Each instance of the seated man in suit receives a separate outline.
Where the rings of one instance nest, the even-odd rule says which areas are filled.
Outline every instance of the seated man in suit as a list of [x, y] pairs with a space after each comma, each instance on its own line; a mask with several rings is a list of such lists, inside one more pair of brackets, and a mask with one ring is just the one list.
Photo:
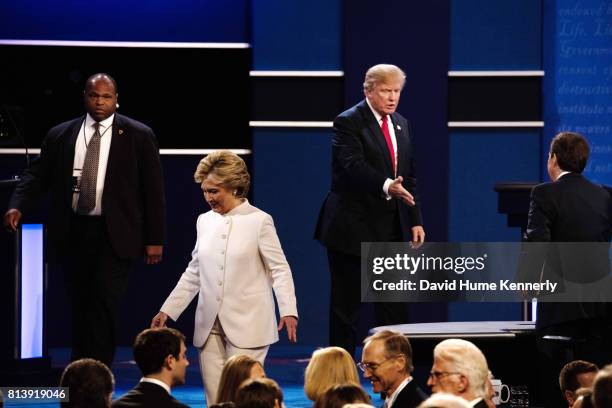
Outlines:
[[476, 408], [487, 408], [487, 389], [489, 370], [486, 358], [479, 348], [469, 341], [458, 339], [448, 339], [439, 343], [434, 349], [434, 360], [431, 372], [427, 383], [434, 393], [443, 392], [452, 394], [463, 398]]
[[426, 399], [425, 393], [416, 385], [411, 374], [413, 370], [411, 345], [406, 337], [396, 332], [386, 330], [377, 333], [365, 339], [362, 355], [362, 361], [357, 365], [364, 373], [364, 377], [371, 382], [374, 392], [386, 394], [385, 408], [415, 408]]
[[154, 407], [158, 408], [171, 407], [178, 408], [187, 406], [181, 403], [171, 395], [171, 387], [185, 383], [186, 369], [189, 364], [186, 355], [185, 337], [176, 329], [167, 328], [147, 329], [140, 333], [136, 338], [133, 351], [135, 360], [142, 373], [143, 377], [136, 386], [122, 397], [112, 403], [112, 408]]
[[84, 358], [72, 362], [63, 371], [60, 381], [60, 387], [68, 387], [69, 391], [69, 400], [60, 403], [61, 408], [108, 408], [111, 402], [114, 389], [114, 378], [112, 373], [108, 367], [102, 362], [88, 358]]
[[576, 391], [580, 388], [587, 387], [591, 387], [598, 371], [596, 364], [581, 360], [577, 360], [566, 364], [562, 369], [559, 376], [559, 383], [561, 391], [567, 402], [569, 408], [573, 406], [577, 398]]

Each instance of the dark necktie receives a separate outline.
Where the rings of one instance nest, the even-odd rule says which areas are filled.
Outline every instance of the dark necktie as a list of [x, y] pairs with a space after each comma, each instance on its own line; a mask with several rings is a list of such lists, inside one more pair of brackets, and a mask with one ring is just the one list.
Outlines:
[[97, 122], [93, 125], [95, 130], [95, 131], [87, 146], [85, 158], [83, 165], [80, 183], [80, 191], [78, 205], [78, 214], [87, 214], [95, 208], [96, 198], [96, 191], [98, 167], [99, 158], [100, 142], [101, 136], [99, 130], [99, 123]]
[[381, 128], [384, 135], [387, 146], [391, 157], [392, 168], [394, 175], [396, 172], [395, 153], [389, 130], [388, 123], [388, 115], [382, 116], [382, 124]]

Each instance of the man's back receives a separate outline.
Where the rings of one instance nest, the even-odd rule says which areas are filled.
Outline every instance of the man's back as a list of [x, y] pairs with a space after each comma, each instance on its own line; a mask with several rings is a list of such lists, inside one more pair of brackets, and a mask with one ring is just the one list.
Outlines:
[[144, 407], [167, 408], [183, 408], [188, 406], [181, 403], [173, 397], [164, 389], [160, 386], [156, 384], [144, 382], [141, 382], [123, 396], [112, 403], [112, 408], [137, 408]]

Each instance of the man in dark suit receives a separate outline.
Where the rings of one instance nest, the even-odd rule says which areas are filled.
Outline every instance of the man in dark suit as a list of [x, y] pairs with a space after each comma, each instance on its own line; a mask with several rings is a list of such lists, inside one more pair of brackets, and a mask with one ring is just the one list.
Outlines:
[[167, 408], [177, 408], [188, 407], [174, 398], [171, 394], [171, 387], [185, 383], [186, 369], [189, 363], [186, 357], [186, 351], [185, 338], [178, 330], [169, 328], [157, 328], [155, 329], [146, 329], [137, 336], [133, 348], [134, 358], [142, 373], [143, 377], [137, 385], [123, 396], [112, 403], [112, 408], [137, 408], [144, 407]]
[[[552, 249], [547, 255], [544, 271], [573, 282], [587, 282], [609, 272], [608, 249], [612, 231], [612, 199], [607, 190], [589, 181], [581, 174], [585, 167], [589, 156], [589, 146], [584, 137], [577, 133], [561, 132], [551, 142], [547, 168], [551, 182], [538, 185], [532, 189], [528, 223], [524, 238], [527, 242], [553, 242], [572, 243], [572, 247], [580, 246], [584, 250], [578, 251], [574, 250], [569, 254], [561, 247]], [[562, 366], [571, 359], [584, 359], [599, 365], [609, 362], [612, 357], [612, 320], [609, 304], [594, 302], [568, 302], [562, 303], [542, 302], [538, 304], [536, 324], [542, 384], [541, 389], [547, 405], [558, 406], [564, 402], [558, 389], [557, 377]], [[579, 245], [579, 242], [594, 243], [604, 243], [602, 257], [596, 256], [600, 245], [594, 244]], [[596, 255], [583, 256], [586, 250]]]
[[489, 370], [487, 361], [481, 350], [471, 342], [461, 339], [447, 339], [437, 344], [433, 351], [434, 360], [427, 384], [431, 387], [432, 393], [445, 392], [462, 398], [475, 408], [488, 408], [488, 400]]
[[413, 370], [411, 345], [406, 337], [399, 333], [386, 330], [377, 333], [365, 339], [361, 362], [357, 365], [364, 372], [364, 377], [371, 382], [374, 392], [383, 394], [386, 398], [383, 408], [414, 408], [427, 398], [424, 392], [416, 385], [411, 374]]
[[14, 192], [4, 219], [5, 228], [15, 231], [21, 219], [48, 191], [52, 197], [49, 221], [49, 244], [55, 249], [47, 252], [62, 264], [72, 304], [73, 326], [72, 360], [88, 357], [99, 360], [110, 366], [114, 357], [116, 309], [127, 284], [128, 273], [134, 259], [144, 255], [147, 263], [154, 264], [161, 260], [165, 230], [165, 203], [162, 174], [156, 139], [151, 129], [145, 125], [115, 112], [117, 105], [117, 88], [114, 79], [106, 74], [95, 74], [87, 80], [84, 94], [85, 116], [58, 125], [50, 130], [42, 145], [40, 156], [24, 174]]
[[[354, 354], [360, 307], [360, 254], [362, 242], [387, 242], [411, 240], [416, 243], [422, 243], [425, 237], [417, 198], [414, 153], [411, 143], [410, 127], [408, 121], [396, 112], [401, 91], [405, 81], [405, 75], [397, 66], [381, 64], [371, 67], [366, 73], [364, 85], [365, 100], [339, 115], [334, 122], [334, 135], [332, 143], [332, 175], [331, 188], [321, 209], [314, 236], [327, 248], [331, 279], [330, 320], [330, 344], [345, 348], [349, 353]], [[405, 304], [376, 303], [377, 323], [385, 325], [406, 322]]]

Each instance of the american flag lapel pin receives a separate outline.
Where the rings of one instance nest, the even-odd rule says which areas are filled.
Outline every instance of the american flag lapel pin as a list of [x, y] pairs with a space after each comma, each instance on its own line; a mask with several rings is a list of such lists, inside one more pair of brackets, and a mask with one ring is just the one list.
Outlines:
[[123, 129], [119, 129], [118, 132], [119, 135], [122, 135], [123, 133]]

